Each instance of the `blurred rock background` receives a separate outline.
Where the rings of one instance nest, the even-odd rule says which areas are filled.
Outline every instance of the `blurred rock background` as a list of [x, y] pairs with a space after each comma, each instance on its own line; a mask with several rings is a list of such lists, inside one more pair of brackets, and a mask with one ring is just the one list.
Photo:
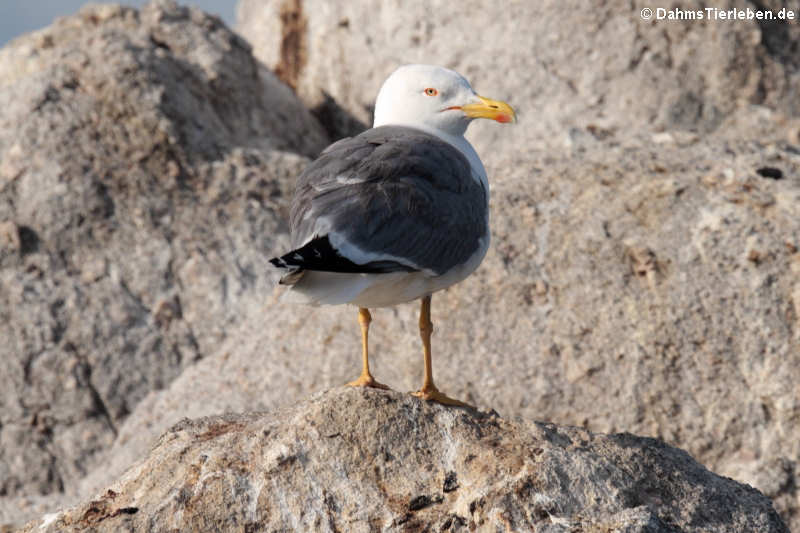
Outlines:
[[[366, 127], [380, 82], [398, 65], [410, 62], [438, 63], [461, 71], [481, 94], [510, 101], [521, 113], [515, 128], [475, 123], [468, 134], [486, 165], [492, 187], [492, 248], [476, 275], [433, 299], [434, 366], [441, 389], [504, 415], [584, 427], [595, 432], [629, 431], [678, 445], [716, 473], [753, 485], [771, 498], [791, 529], [800, 529], [800, 136], [797, 21], [643, 21], [638, 13], [650, 4], [611, 2], [588, 10], [584, 2], [513, 2], [493, 7], [470, 1], [453, 10], [447, 2], [240, 1], [235, 34], [218, 18], [165, 0], [137, 8], [91, 6], [0, 48], [0, 430], [0, 524], [17, 523], [86, 497], [144, 455], [158, 435], [180, 418], [288, 405], [353, 378], [358, 371], [359, 345], [355, 311], [347, 308], [304, 309], [279, 305], [268, 260], [288, 246], [286, 219], [295, 174], [331, 140]], [[414, 304], [374, 312], [371, 333], [376, 378], [401, 391], [418, 388], [422, 370]], [[800, 8], [796, 3], [741, 2], [721, 4], [720, 8]]]

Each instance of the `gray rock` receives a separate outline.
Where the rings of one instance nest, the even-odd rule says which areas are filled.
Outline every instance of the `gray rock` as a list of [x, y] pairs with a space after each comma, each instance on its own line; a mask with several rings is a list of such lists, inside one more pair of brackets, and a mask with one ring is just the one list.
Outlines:
[[754, 489], [709, 472], [684, 452], [657, 441], [628, 434], [600, 435], [582, 429], [530, 422], [510, 422], [494, 414], [443, 407], [394, 392], [341, 388], [272, 414], [232, 414], [180, 422], [163, 435], [145, 459], [138, 462], [116, 482], [83, 503], [30, 523], [21, 531], [354, 531], [529, 531], [544, 532], [593, 531], [657, 532], [789, 532], [767, 499]]
[[[67, 491], [97, 465], [98, 455], [112, 444], [122, 421], [151, 390], [164, 388], [185, 368], [212, 351], [226, 337], [226, 328], [261, 305], [256, 295], [270, 290], [274, 279], [265, 268], [265, 256], [284, 242], [286, 211], [278, 199], [291, 189], [290, 178], [328, 142], [323, 131], [286, 86], [255, 61], [247, 44], [215, 18], [165, 1], [137, 10], [109, 5], [89, 7], [40, 31], [19, 38], [0, 51], [0, 358], [0, 499]], [[9, 509], [0, 505], [0, 525]]]
[[[421, 46], [404, 47], [418, 55], [389, 57], [394, 45], [353, 18], [337, 29], [374, 40], [351, 52], [348, 39], [324, 40], [330, 62], [315, 85], [332, 95], [321, 108], [302, 91], [307, 68], [278, 70], [324, 118], [337, 117], [336, 104], [366, 122], [377, 87], [392, 66], [406, 60], [440, 62], [461, 69], [482, 93], [508, 99], [524, 112], [518, 128], [475, 128], [473, 137], [493, 183], [493, 247], [477, 274], [434, 299], [434, 366], [439, 386], [447, 393], [513, 416], [584, 427], [593, 432], [633, 431], [679, 445], [716, 472], [756, 486], [773, 499], [792, 529], [799, 529], [800, 355], [800, 179], [797, 120], [751, 101], [793, 113], [792, 70], [765, 52], [765, 34], [755, 24], [639, 24], [628, 7], [610, 7], [555, 22], [555, 2], [532, 14], [517, 2], [493, 20], [538, 30], [489, 38], [479, 58], [465, 7], [419, 27]], [[0, 118], [0, 336], [12, 339], [13, 349], [0, 342], [0, 358], [11, 363], [0, 374], [0, 479], [19, 497], [0, 497], [0, 521], [52, 511], [107, 485], [149, 450], [153, 439], [181, 418], [283, 406], [356, 377], [359, 359], [358, 328], [352, 308], [293, 308], [278, 303], [264, 259], [286, 249], [286, 207], [296, 171], [324, 142], [321, 129], [268, 72], [254, 67], [247, 46], [212, 18], [167, 4], [146, 9], [95, 8], [0, 50], [1, 109], [20, 108]], [[418, 388], [422, 373], [415, 304], [375, 312], [371, 333], [376, 377], [402, 391]], [[646, 504], [606, 511], [606, 527], [656, 532], [673, 526]], [[319, 62], [327, 22], [325, 5], [302, 4]], [[377, 27], [403, 42], [405, 15], [380, 9]], [[670, 114], [684, 86], [700, 97], [696, 113]], [[459, 21], [470, 41], [444, 48], [448, 20]], [[327, 123], [328, 131], [349, 131], [353, 116]], [[47, 32], [68, 31], [64, 52]], [[507, 61], [517, 61], [497, 74], [485, 60]], [[793, 42], [793, 27], [772, 48]], [[732, 43], [741, 49], [736, 61], [725, 55]], [[417, 514], [437, 508], [419, 499]], [[336, 56], [359, 63], [342, 70]], [[627, 71], [633, 49], [642, 59]], [[544, 59], [529, 66], [531, 48]], [[299, 3], [286, 2], [288, 20]], [[258, 31], [270, 36], [269, 20]], [[38, 495], [54, 490], [54, 501]]]
[[[794, 529], [800, 530], [800, 406], [800, 298], [798, 156], [797, 46], [800, 30], [794, 23], [747, 20], [642, 21], [639, 6], [619, 1], [589, 7], [583, 2], [462, 2], [456, 10], [433, 11], [426, 2], [264, 2], [241, 0], [237, 24], [259, 58], [283, 77], [312, 108], [329, 98], [364, 122], [371, 120], [371, 100], [386, 74], [403, 62], [439, 63], [463, 72], [479, 92], [506, 99], [521, 111], [516, 130], [475, 124], [469, 135], [487, 166], [493, 189], [493, 247], [478, 274], [433, 302], [439, 333], [434, 342], [451, 357], [445, 364], [457, 392], [503, 412], [585, 426], [597, 431], [628, 431], [660, 437], [685, 448], [715, 470], [753, 484], [771, 496]], [[407, 334], [399, 338], [392, 319], [374, 327], [372, 334], [393, 374], [407, 389], [418, 386], [419, 361], [407, 347], [417, 344], [412, 310], [397, 311]], [[764, 8], [798, 10], [798, 3], [766, 2]], [[762, 4], [724, 2], [714, 7], [755, 9]], [[681, 10], [703, 9], [703, 2], [683, 2]], [[302, 340], [288, 345], [308, 351]], [[391, 327], [391, 338], [377, 332]]]
[[[714, 471], [755, 486], [776, 500], [777, 509], [794, 525], [798, 512], [800, 337], [800, 155], [786, 142], [737, 141], [672, 132], [656, 136], [604, 140], [578, 135], [571, 152], [533, 152], [507, 161], [493, 173], [492, 224], [493, 242], [485, 262], [472, 277], [433, 298], [433, 364], [438, 385], [447, 393], [510, 416], [549, 420], [605, 433], [625, 431], [656, 437], [684, 448]], [[260, 312], [237, 323], [217, 352], [187, 369], [167, 389], [151, 393], [121, 427], [103, 476], [93, 475], [85, 490], [102, 487], [148, 449], [153, 439], [182, 417], [283, 406], [353, 379], [359, 371], [359, 329], [352, 307], [305, 308], [282, 304], [273, 293]], [[415, 390], [421, 384], [422, 360], [416, 322], [417, 304], [375, 310], [370, 335], [374, 376], [398, 391]], [[737, 128], [757, 123], [773, 132], [782, 118], [761, 109]], [[757, 173], [765, 168], [781, 169], [779, 181]]]
[[[582, 0], [490, 3], [474, 0], [460, 2], [457, 9], [420, 0], [380, 2], [337, 0], [240, 0], [236, 11], [239, 32], [253, 44], [255, 55], [293, 87], [310, 108], [331, 108], [331, 100], [361, 121], [370, 124], [374, 96], [388, 73], [401, 64], [415, 62], [445, 65], [465, 74], [481, 94], [506, 99], [518, 106], [522, 129], [516, 136], [519, 147], [553, 147], [569, 141], [570, 128], [591, 126], [592, 136], [641, 130], [694, 128], [705, 132], [717, 129], [724, 119], [750, 104], [761, 104], [795, 116], [800, 110], [800, 96], [794, 89], [798, 79], [797, 45], [800, 40], [800, 27], [787, 21], [723, 20], [644, 21], [639, 10], [654, 4], [634, 4], [621, 0], [588, 5]], [[474, 126], [471, 136], [481, 148], [506, 137], [497, 128]], [[720, 9], [768, 6], [799, 9], [797, 2], [756, 3], [727, 0], [713, 5]], [[703, 10], [707, 3], [695, 0], [679, 4], [682, 10]], [[488, 150], [477, 150], [492, 159]]]

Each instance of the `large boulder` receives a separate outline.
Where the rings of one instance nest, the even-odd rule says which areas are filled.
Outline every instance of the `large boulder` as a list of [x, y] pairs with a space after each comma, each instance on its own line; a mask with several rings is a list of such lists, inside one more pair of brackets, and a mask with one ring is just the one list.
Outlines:
[[[571, 128], [591, 126], [598, 136], [617, 131], [687, 128], [712, 131], [727, 117], [750, 104], [762, 104], [790, 114], [800, 113], [800, 96], [795, 89], [798, 79], [800, 27], [786, 20], [724, 20], [711, 18], [700, 0], [681, 2], [679, 9], [687, 13], [704, 12], [703, 20], [643, 20], [640, 10], [655, 7], [652, 2], [630, 2], [619, 0], [590, 5], [583, 1], [491, 2], [468, 0], [454, 6], [444, 1], [240, 0], [237, 10], [238, 31], [253, 44], [255, 55], [293, 87], [308, 105], [326, 117], [342, 108], [364, 123], [370, 123], [374, 96], [388, 73], [403, 63], [430, 63], [448, 66], [466, 75], [479, 93], [510, 100], [520, 111], [519, 147], [558, 146], [566, 141]], [[773, 7], [776, 12], [786, 4], [797, 13], [798, 2], [746, 2], [727, 0], [713, 4], [719, 10]], [[500, 137], [495, 128], [477, 127], [471, 134], [479, 145], [488, 146]]]
[[[492, 193], [492, 246], [483, 265], [472, 277], [433, 298], [433, 364], [437, 382], [445, 392], [504, 414], [579, 426], [602, 433], [625, 431], [655, 437], [684, 448], [712, 470], [753, 485], [775, 499], [779, 511], [798, 526], [797, 458], [800, 454], [800, 322], [800, 161], [796, 148], [784, 142], [758, 143], [675, 133], [600, 142], [586, 131], [570, 153], [536, 152], [510, 157]], [[361, 351], [355, 310], [347, 307], [307, 308], [284, 305], [273, 294], [262, 310], [232, 327], [218, 352], [189, 367], [167, 389], [150, 393], [121, 427], [106, 469], [91, 485], [100, 487], [148, 449], [152, 439], [181, 418], [285, 405], [357, 377]], [[415, 303], [374, 311], [371, 330], [372, 370], [379, 380], [401, 391], [415, 390], [421, 384], [422, 362]], [[779, 116], [756, 113], [765, 132], [775, 128]]]
[[285, 242], [285, 197], [291, 189], [292, 176], [328, 142], [323, 129], [284, 85], [253, 58], [249, 45], [214, 17], [162, 1], [138, 10], [110, 5], [88, 7], [40, 31], [21, 37], [0, 50], [0, 375], [0, 499], [65, 491], [96, 465], [98, 454], [112, 443], [123, 420], [150, 391], [166, 387], [181, 371], [212, 351], [226, 338], [226, 327], [260, 307], [258, 294], [270, 291], [275, 278], [265, 269], [265, 257]]
[[[365, 123], [371, 121], [372, 99], [386, 75], [400, 63], [420, 62], [444, 64], [465, 74], [479, 92], [509, 100], [521, 113], [515, 130], [477, 123], [468, 133], [487, 166], [493, 190], [493, 244], [485, 263], [472, 279], [434, 299], [435, 345], [450, 358], [445, 364], [456, 391], [503, 412], [586, 426], [597, 431], [625, 430], [659, 437], [686, 448], [714, 470], [761, 487], [800, 530], [800, 388], [800, 178], [798, 172], [798, 24], [780, 20], [724, 20], [708, 16], [703, 2], [681, 3], [683, 12], [703, 10], [703, 20], [643, 20], [640, 10], [653, 4], [562, 2], [459, 3], [458, 8], [427, 2], [240, 1], [238, 30], [253, 43], [254, 53], [292, 86], [311, 108], [344, 109]], [[389, 376], [410, 388], [418, 385], [419, 357], [406, 347], [417, 343], [412, 309], [395, 311], [407, 333], [400, 340], [393, 318], [372, 327], [377, 356], [393, 366]], [[797, 2], [731, 2], [715, 3], [715, 9], [768, 9], [799, 11]], [[290, 338], [290, 350], [307, 354], [306, 340]], [[316, 340], [336, 339], [334, 326]]]
[[[512, 416], [580, 426], [594, 432], [631, 431], [679, 445], [716, 472], [754, 485], [771, 497], [794, 529], [800, 528], [798, 467], [800, 354], [800, 169], [797, 122], [772, 109], [747, 105], [749, 99], [793, 112], [777, 75], [792, 76], [759, 42], [741, 51], [744, 70], [751, 52], [763, 60], [763, 69], [749, 73], [764, 89], [716, 113], [694, 112], [694, 122], [672, 119], [664, 106], [682, 83], [699, 90], [704, 102], [716, 102], [716, 93], [680, 80], [673, 64], [662, 73], [650, 46], [632, 71], [605, 81], [588, 60], [550, 60], [542, 65], [581, 90], [575, 103], [552, 87], [504, 86], [504, 80], [539, 72], [536, 65], [484, 75], [474, 51], [474, 27], [460, 46], [461, 62], [427, 53], [438, 38], [432, 25], [417, 56], [391, 59], [360, 52], [350, 60], [376, 72], [355, 84], [357, 71], [331, 70], [323, 106], [315, 109], [329, 131], [349, 131], [345, 107], [364, 123], [379, 83], [397, 62], [423, 60], [458, 67], [486, 94], [506, 98], [528, 113], [515, 129], [476, 123], [476, 144], [492, 180], [492, 247], [483, 266], [467, 281], [434, 297], [434, 365], [438, 384], [447, 393]], [[59, 491], [85, 496], [106, 485], [147, 452], [156, 437], [181, 418], [283, 406], [356, 377], [360, 353], [355, 312], [347, 307], [311, 309], [282, 305], [273, 292], [265, 258], [287, 249], [285, 218], [295, 171], [324, 143], [321, 129], [268, 72], [254, 67], [246, 46], [214, 19], [164, 3], [142, 11], [95, 7], [54, 27], [78, 25], [76, 46], [39, 78], [58, 81], [59, 69], [99, 40], [132, 39], [101, 63], [103, 68], [132, 56], [127, 68], [96, 76], [92, 91], [70, 82], [55, 85], [58, 98], [41, 97], [14, 119], [39, 129], [34, 137], [50, 151], [36, 152], [31, 141], [17, 148], [0, 132], [3, 232], [0, 334], [23, 347], [8, 350], [9, 370], [2, 374], [2, 473], [16, 483], [7, 494]], [[415, 304], [375, 311], [371, 336], [375, 377], [401, 391], [418, 388], [422, 372]], [[604, 34], [610, 44], [626, 32], [687, 31], [688, 43], [736, 41], [742, 31], [765, 36], [755, 24], [697, 25], [706, 33], [689, 39], [695, 26], [635, 24], [627, 10], [595, 24], [586, 14], [571, 41], [555, 26], [526, 39], [551, 39], [588, 51], [577, 35]], [[259, 73], [237, 66], [235, 82], [247, 87], [228, 101], [234, 78], [199, 75], [192, 60], [150, 62], [147, 57], [172, 57], [187, 33], [197, 39], [185, 52], [192, 58], [206, 38], [224, 51], [210, 72], [227, 64], [229, 53]], [[84, 139], [96, 122], [69, 122], [70, 110], [106, 86], [117, 87], [110, 104], [86, 108], [107, 134]], [[325, 5], [303, 3], [309, 35], [325, 24]], [[362, 111], [335, 91], [337, 82], [359, 87]], [[693, 72], [687, 44], [677, 40], [669, 48], [681, 51], [680, 72]], [[598, 42], [593, 57], [602, 64], [622, 48]], [[33, 62], [55, 47], [33, 37], [29, 45]], [[718, 90], [749, 94], [733, 68], [730, 88], [717, 79]], [[73, 170], [82, 160], [87, 169], [54, 176], [47, 166], [51, 160]], [[38, 191], [48, 200], [24, 212], [17, 206]], [[289, 109], [277, 131], [268, 130], [270, 112]], [[640, 89], [643, 102], [616, 100], [631, 85]], [[537, 25], [536, 13], [516, 12], [516, 25]], [[376, 6], [387, 29], [402, 15]], [[343, 32], [357, 33], [356, 18], [339, 21]], [[285, 2], [284, 19], [291, 20], [300, 2]], [[597, 88], [609, 107], [585, 100]], [[16, 213], [45, 213], [47, 225]], [[325, 39], [330, 55], [346, 43]], [[231, 117], [248, 118], [243, 135]], [[449, 20], [465, 18], [461, 7], [450, 11]], [[246, 112], [238, 105], [255, 100], [262, 102]], [[689, 133], [678, 128], [688, 125], [711, 134]], [[276, 69], [303, 94], [302, 84]], [[66, 194], [51, 191], [80, 191], [80, 200]], [[283, 105], [265, 105], [282, 94]]]
[[510, 422], [495, 415], [431, 404], [403, 394], [365, 389], [339, 388], [290, 408], [267, 414], [233, 414], [180, 422], [163, 435], [148, 455], [107, 488], [73, 508], [54, 513], [26, 525], [23, 532], [214, 531], [515, 531], [558, 532], [581, 531], [767, 533], [788, 532], [767, 498], [751, 488], [707, 471], [687, 454], [656, 440], [626, 434], [598, 435], [582, 429], [530, 422]]

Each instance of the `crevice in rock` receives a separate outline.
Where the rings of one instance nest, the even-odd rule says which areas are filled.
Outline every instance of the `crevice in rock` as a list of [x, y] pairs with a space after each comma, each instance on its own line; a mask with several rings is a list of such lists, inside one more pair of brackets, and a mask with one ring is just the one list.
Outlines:
[[367, 124], [363, 123], [339, 104], [331, 95], [322, 90], [323, 101], [310, 110], [312, 114], [324, 128], [329, 138], [333, 140], [337, 140], [346, 137], [352, 137], [362, 132], [368, 128]]
[[780, 169], [773, 167], [764, 166], [757, 169], [756, 172], [759, 176], [770, 179], [776, 180], [780, 180], [784, 177], [783, 173]]
[[761, 44], [771, 58], [795, 71], [800, 67], [800, 42], [792, 37], [792, 26], [786, 21], [777, 18], [777, 12], [769, 8], [764, 2], [757, 0], [751, 0], [752, 5], [759, 11], [771, 11], [774, 15], [773, 20], [761, 19], [756, 20], [761, 30]]
[[18, 234], [20, 246], [20, 252], [22, 256], [37, 252], [39, 249], [40, 239], [37, 233], [29, 226], [20, 225], [18, 228]]
[[91, 379], [91, 367], [89, 367], [88, 375], [89, 379], [87, 384], [95, 406], [98, 412], [106, 422], [111, 430], [115, 438], [118, 436], [118, 431], [108, 407]]
[[79, 353], [77, 348], [71, 343], [67, 343], [65, 347], [66, 351], [74, 353], [80, 363], [75, 366], [75, 377], [79, 384], [85, 386], [90, 395], [95, 413], [105, 421], [115, 438], [118, 434], [118, 430], [107, 404], [95, 385], [92, 377], [93, 371], [92, 367], [86, 357]]
[[286, 0], [280, 8], [281, 32], [280, 53], [280, 59], [274, 70], [277, 76], [294, 90], [298, 88], [298, 81], [307, 61], [308, 48], [306, 43], [307, 31], [307, 22], [302, 7], [302, 0]]

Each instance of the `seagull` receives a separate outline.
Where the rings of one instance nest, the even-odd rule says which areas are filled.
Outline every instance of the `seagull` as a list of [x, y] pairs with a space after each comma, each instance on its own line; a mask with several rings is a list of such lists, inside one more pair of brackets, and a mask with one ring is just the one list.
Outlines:
[[269, 261], [283, 272], [279, 283], [289, 287], [284, 299], [316, 306], [350, 304], [357, 306], [362, 338], [362, 372], [349, 386], [389, 388], [375, 380], [369, 370], [368, 332], [371, 321], [370, 308], [381, 308], [420, 299], [419, 327], [423, 348], [424, 374], [423, 385], [412, 395], [443, 404], [461, 406], [467, 405], [440, 392], [434, 384], [431, 356], [431, 295], [465, 279], [479, 266], [489, 247], [489, 186], [486, 171], [477, 153], [463, 135], [473, 119], [484, 118], [507, 124], [517, 119], [510, 104], [477, 95], [463, 75], [439, 66], [413, 64], [400, 67], [385, 80], [376, 99], [374, 127], [356, 136], [345, 138], [331, 145], [300, 174], [290, 211], [291, 251]]

